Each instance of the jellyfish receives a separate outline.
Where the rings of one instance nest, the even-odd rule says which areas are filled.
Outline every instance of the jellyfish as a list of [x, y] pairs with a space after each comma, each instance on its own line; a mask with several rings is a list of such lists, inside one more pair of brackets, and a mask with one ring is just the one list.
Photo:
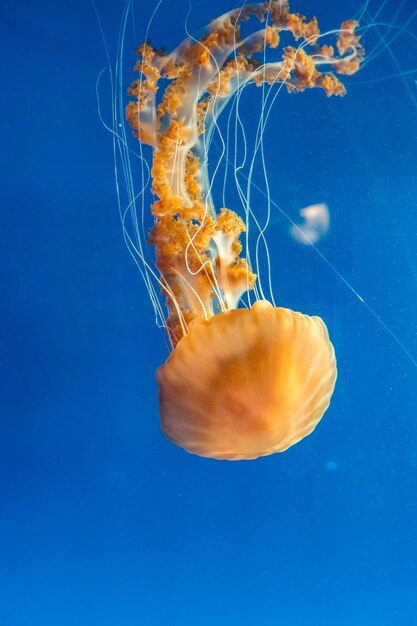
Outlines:
[[[126, 117], [141, 146], [150, 146], [152, 153], [151, 173], [153, 201], [151, 208], [154, 221], [148, 239], [155, 251], [155, 263], [166, 308], [165, 326], [172, 347], [169, 356], [157, 372], [161, 429], [170, 440], [191, 453], [209, 458], [231, 460], [251, 459], [286, 450], [312, 432], [329, 406], [337, 375], [335, 353], [323, 319], [278, 306], [264, 298], [241, 240], [248, 223], [231, 208], [215, 206], [211, 191], [208, 151], [219, 117], [230, 100], [251, 82], [260, 87], [285, 87], [289, 93], [299, 93], [311, 88], [322, 89], [327, 96], [344, 95], [346, 89], [336, 75], [351, 75], [358, 70], [364, 54], [354, 21], [346, 21], [334, 32], [336, 46], [322, 45], [317, 21], [291, 12], [287, 0], [271, 0], [234, 9], [211, 22], [197, 37], [189, 37], [172, 52], [155, 49], [149, 40], [137, 48], [139, 78], [130, 85]], [[283, 35], [294, 40], [278, 53]], [[266, 52], [276, 54], [276, 60], [267, 59]], [[246, 304], [242, 304], [243, 294], [251, 294]]]

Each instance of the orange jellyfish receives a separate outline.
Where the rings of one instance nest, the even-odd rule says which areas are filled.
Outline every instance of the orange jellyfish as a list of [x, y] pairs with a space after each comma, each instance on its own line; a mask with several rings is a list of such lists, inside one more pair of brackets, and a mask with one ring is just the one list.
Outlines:
[[[152, 147], [152, 184], [154, 225], [148, 237], [156, 252], [156, 265], [167, 308], [166, 325], [172, 348], [170, 355], [157, 372], [161, 426], [168, 438], [189, 452], [205, 457], [230, 460], [251, 459], [285, 450], [312, 432], [328, 407], [337, 376], [335, 356], [325, 323], [319, 318], [275, 306], [261, 297], [256, 289], [257, 276], [252, 272], [250, 260], [241, 256], [243, 248], [240, 238], [246, 227], [245, 222], [229, 207], [216, 208], [212, 199], [208, 163], [209, 140], [218, 117], [230, 99], [246, 85], [284, 85], [289, 92], [301, 92], [309, 88], [322, 88], [328, 96], [345, 94], [345, 88], [335, 74], [354, 74], [359, 68], [364, 53], [353, 21], [345, 21], [336, 33], [336, 51], [331, 45], [318, 45], [321, 37], [316, 19], [308, 20], [299, 14], [291, 13], [287, 0], [273, 0], [230, 11], [208, 25], [198, 39], [187, 39], [171, 54], [154, 49], [149, 41], [138, 47], [136, 69], [140, 75], [128, 90], [133, 99], [126, 108], [127, 119], [141, 144]], [[296, 41], [296, 45], [284, 47], [277, 61], [266, 61], [266, 49], [278, 49], [283, 30]], [[246, 306], [239, 305], [244, 293], [256, 293]], [[243, 34], [255, 23], [259, 24], [254, 31]]]

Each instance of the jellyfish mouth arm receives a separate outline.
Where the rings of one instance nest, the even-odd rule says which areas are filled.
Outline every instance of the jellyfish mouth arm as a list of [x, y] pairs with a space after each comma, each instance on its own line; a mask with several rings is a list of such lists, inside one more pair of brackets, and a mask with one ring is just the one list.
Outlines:
[[[265, 29], [251, 35], [239, 43], [234, 39], [228, 43], [218, 44], [198, 42], [192, 46], [200, 56], [197, 65], [192, 68], [189, 76], [182, 80], [180, 84], [181, 92], [186, 94], [171, 118], [167, 115], [162, 118], [162, 125], [168, 125], [173, 119], [179, 122], [181, 129], [181, 136], [175, 140], [175, 147], [171, 146], [171, 155], [169, 160], [165, 160], [166, 176], [171, 194], [183, 198], [185, 207], [190, 208], [193, 202], [184, 186], [184, 181], [186, 173], [186, 161], [188, 153], [195, 148], [194, 152], [199, 156], [201, 162], [207, 162], [207, 151], [205, 147], [205, 140], [199, 141], [199, 125], [202, 121], [199, 115], [198, 104], [208, 91], [210, 86], [215, 95], [221, 92], [221, 69], [233, 52], [237, 53], [240, 48], [249, 49], [261, 44], [265, 37]], [[200, 175], [200, 181], [201, 187], [206, 196], [205, 202], [210, 213], [215, 214], [208, 191], [209, 186], [207, 173], [205, 169]], [[144, 129], [148, 129], [146, 118]], [[168, 100], [170, 93], [168, 88]]]
[[247, 273], [243, 272], [240, 277], [230, 276], [230, 269], [236, 261], [236, 254], [233, 250], [237, 240], [236, 236], [232, 236], [228, 235], [223, 232], [219, 232], [212, 238], [217, 248], [216, 253], [218, 268], [218, 282], [221, 288], [225, 304], [225, 310], [231, 310], [236, 308], [242, 296], [249, 288]]
[[[211, 191], [220, 163], [215, 168], [211, 177], [208, 169], [208, 152], [218, 124], [218, 118], [229, 101], [251, 83], [258, 86], [277, 83], [286, 87], [289, 92], [299, 92], [316, 87], [324, 89], [327, 95], [344, 95], [344, 86], [334, 74], [352, 74], [358, 70], [364, 51], [355, 32], [357, 22], [345, 21], [339, 30], [324, 34], [337, 34], [337, 55], [331, 46], [319, 46], [318, 41], [321, 36], [315, 18], [309, 21], [300, 14], [290, 14], [287, 0], [273, 0], [263, 3], [254, 3], [226, 13], [203, 29], [198, 39], [189, 37], [169, 55], [158, 52], [147, 42], [138, 49], [139, 60], [135, 68], [141, 77], [132, 84], [129, 93], [137, 99], [129, 103], [126, 110], [126, 116], [139, 140], [153, 147], [152, 181], [154, 226], [148, 240], [156, 247], [156, 266], [168, 288], [163, 290], [166, 296], [169, 313], [167, 324], [174, 342], [182, 336], [189, 321], [197, 316], [211, 317], [217, 310], [227, 310], [236, 307], [243, 293], [254, 288], [256, 277], [247, 261], [239, 256], [242, 250], [239, 237], [247, 228], [238, 215], [226, 208], [215, 211]], [[276, 49], [279, 45], [281, 31], [289, 31], [297, 44], [283, 48], [282, 57], [273, 62], [266, 62], [266, 48]], [[240, 26], [245, 22], [252, 31], [252, 21], [258, 19], [263, 27], [244, 37]], [[246, 200], [238, 189], [246, 215], [252, 215], [249, 194]], [[169, 82], [157, 100], [156, 94], [161, 85], [160, 78]], [[257, 134], [264, 132], [266, 117], [262, 116]], [[329, 70], [318, 71], [325, 65]]]
[[204, 301], [199, 293], [198, 276], [199, 272], [191, 272], [184, 266], [181, 271], [175, 268], [174, 273], [177, 275], [182, 295], [185, 301], [183, 304], [182, 308], [190, 311], [192, 316], [204, 316], [206, 320], [213, 315], [213, 311], [210, 297], [207, 294]]
[[[240, 23], [255, 15], [263, 22], [269, 12], [265, 4], [255, 3], [239, 11], [231, 11], [214, 21], [204, 29], [206, 33], [200, 40], [187, 39], [166, 58], [150, 53], [145, 44], [140, 51], [148, 56], [135, 67], [146, 79], [144, 86], [140, 86], [133, 95], [137, 96], [140, 102], [138, 119], [136, 124], [139, 137], [142, 141], [154, 146], [158, 150], [161, 146], [160, 136], [164, 134], [164, 126], [169, 126], [170, 121], [175, 120], [179, 122], [182, 128], [187, 130], [187, 140], [176, 143], [175, 148], [171, 147], [171, 158], [165, 162], [166, 176], [172, 195], [183, 197], [185, 206], [192, 207], [192, 201], [184, 188], [185, 165], [188, 152], [195, 146], [198, 138], [198, 124], [197, 105], [213, 80], [220, 75], [222, 67], [233, 53], [250, 55], [261, 50], [267, 44], [273, 30], [269, 25], [240, 41]], [[167, 88], [165, 96], [166, 101], [165, 114], [161, 116], [160, 124], [156, 124], [155, 107], [155, 95], [153, 91], [160, 76], [165, 75], [169, 78], [176, 66], [182, 66], [173, 86]], [[283, 13], [288, 7], [287, 2], [274, 3]], [[158, 137], [151, 131], [158, 126]], [[187, 97], [179, 97], [179, 91]], [[222, 87], [219, 81], [219, 92]], [[176, 98], [176, 106], [172, 105]]]
[[[204, 119], [205, 132], [203, 138], [198, 141], [196, 152], [200, 155], [200, 161], [205, 170], [205, 175], [200, 182], [202, 187], [209, 195], [208, 176], [205, 167], [207, 160], [207, 152], [211, 142], [214, 130], [217, 125], [217, 119], [232, 97], [251, 83], [259, 86], [264, 83], [272, 85], [278, 83], [285, 84], [289, 91], [301, 91], [307, 88], [321, 87], [326, 90], [327, 95], [343, 95], [345, 91], [343, 86], [336, 77], [328, 78], [316, 70], [320, 66], [327, 66], [329, 70], [333, 69], [340, 73], [352, 73], [358, 69], [358, 65], [363, 57], [363, 51], [356, 46], [350, 45], [350, 54], [344, 54], [349, 49], [345, 47], [343, 56], [337, 57], [331, 56], [333, 49], [329, 47], [323, 47], [325, 53], [327, 49], [329, 54], [313, 54], [309, 56], [302, 52], [305, 44], [297, 48], [288, 48], [283, 61], [264, 63], [252, 71], [238, 66], [239, 56], [230, 62], [229, 68], [234, 63], [236, 67], [230, 75], [228, 82], [220, 80], [219, 73], [209, 88], [211, 96]], [[244, 46], [262, 42], [265, 36], [265, 28], [240, 43]], [[326, 34], [336, 34], [340, 32], [336, 30]], [[237, 45], [235, 52], [239, 49]]]
[[[308, 25], [294, 15], [286, 17], [296, 17], [297, 26], [292, 20], [277, 21], [277, 26], [273, 27], [269, 25], [249, 35], [243, 40], [239, 40], [240, 30], [240, 23], [255, 15], [259, 17], [260, 21], [264, 21], [268, 15], [274, 16], [265, 5], [260, 3], [249, 5], [240, 11], [231, 11], [213, 21], [205, 29], [207, 42], [188, 38], [159, 65], [161, 70], [172, 62], [179, 64], [187, 62], [186, 53], [193, 46], [201, 50], [199, 60], [190, 77], [184, 84], [184, 89], [187, 93], [187, 103], [178, 109], [177, 116], [183, 120], [184, 125], [191, 121], [195, 122], [194, 113], [196, 104], [204, 93], [213, 77], [220, 75], [220, 70], [233, 52], [236, 57], [244, 53], [250, 58], [254, 53], [262, 51], [265, 46], [277, 47], [279, 42], [278, 32], [283, 31], [290, 31], [296, 39], [305, 38], [299, 49], [309, 45], [313, 45], [322, 37], [330, 35], [338, 35], [337, 46], [341, 56], [336, 59], [333, 55], [333, 49], [329, 46], [323, 47], [331, 51], [331, 55], [312, 54], [311, 58], [315, 61], [315, 65], [327, 64], [336, 68], [345, 63], [350, 63], [355, 60], [359, 63], [363, 57], [363, 50], [358, 36], [354, 34], [354, 29], [358, 26], [357, 22], [351, 21], [344, 22], [341, 28], [330, 31], [320, 35], [313, 19]], [[234, 18], [234, 37], [224, 44], [210, 42], [210, 34], [214, 34], [225, 29], [226, 24]], [[275, 7], [279, 5], [283, 11], [288, 9], [288, 2], [274, 3]], [[351, 54], [343, 56], [350, 49]], [[219, 80], [219, 92], [221, 92], [221, 85]], [[203, 60], [203, 51], [206, 56]], [[313, 23], [313, 28], [308, 29]]]
[[[252, 79], [256, 82], [286, 82], [288, 87], [298, 91], [315, 86], [325, 86], [327, 94], [344, 92], [335, 79], [323, 81], [317, 72], [313, 81], [316, 64], [313, 55], [304, 54], [303, 46], [315, 43], [320, 36], [315, 19], [307, 23], [300, 16], [288, 14], [288, 2], [279, 2], [268, 5], [253, 4], [239, 11], [230, 11], [207, 26], [201, 40], [186, 39], [171, 55], [163, 57], [151, 53], [143, 45], [144, 58], [137, 68], [146, 79], [136, 94], [140, 103], [138, 125], [138, 133], [141, 140], [161, 150], [161, 137], [167, 138], [171, 123], [175, 122], [181, 129], [182, 138], [171, 137], [170, 155], [165, 160], [165, 173], [166, 185], [172, 195], [183, 199], [185, 207], [190, 208], [193, 202], [184, 185], [187, 155], [194, 147], [202, 162], [206, 162], [206, 154], [201, 144], [196, 148], [199, 136], [198, 105], [206, 91], [220, 98], [223, 91], [229, 91], [228, 80], [233, 71], [227, 62], [231, 55], [242, 64], [246, 63], [252, 70]], [[317, 64], [328, 63], [341, 73], [353, 73], [358, 67], [359, 36], [354, 35], [355, 22], [344, 22], [345, 27], [339, 31], [338, 47], [341, 54], [351, 49], [351, 55], [338, 59], [316, 55]], [[296, 39], [303, 38], [304, 44], [297, 49], [287, 48], [284, 53], [284, 61], [265, 65], [256, 70], [251, 60], [254, 53], [262, 52], [266, 46], [277, 47], [279, 43], [279, 31], [289, 30]], [[155, 115], [155, 97], [156, 83], [161, 75], [168, 77], [174, 76], [174, 82], [167, 88], [158, 121]], [[240, 40], [240, 24], [255, 15], [262, 21], [271, 20], [273, 26], [268, 25]], [[207, 170], [199, 176], [209, 213], [215, 214], [208, 192]], [[292, 51], [296, 58], [290, 59]], [[289, 77], [292, 70], [295, 76]]]

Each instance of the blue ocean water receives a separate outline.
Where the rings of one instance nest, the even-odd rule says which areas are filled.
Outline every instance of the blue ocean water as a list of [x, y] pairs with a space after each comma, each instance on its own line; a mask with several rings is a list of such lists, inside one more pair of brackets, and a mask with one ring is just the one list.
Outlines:
[[[332, 217], [330, 233], [314, 249], [292, 241], [287, 220], [275, 210], [268, 231], [276, 303], [325, 318], [337, 353], [339, 377], [330, 408], [313, 434], [286, 452], [250, 462], [227, 463], [197, 458], [172, 445], [160, 434], [155, 370], [166, 359], [167, 349], [141, 278], [124, 245], [117, 208], [112, 141], [98, 115], [96, 83], [104, 67], [98, 89], [103, 118], [108, 121], [111, 110], [106, 52], [93, 3], [77, 1], [22, 2], [1, 6], [2, 100], [0, 367], [0, 625], [5, 626], [148, 626], [171, 625], [411, 626], [417, 623], [417, 343], [417, 151], [417, 18], [415, 1], [293, 0], [292, 9], [318, 17], [322, 30], [338, 27], [343, 19], [362, 14], [362, 24], [373, 24], [363, 35], [369, 61], [357, 75], [346, 78], [347, 96], [327, 99], [323, 93], [281, 94], [269, 118], [265, 139], [271, 198], [295, 221], [302, 207], [325, 201]], [[157, 11], [149, 34], [155, 45], [172, 49], [185, 37], [185, 19], [191, 33], [232, 7], [224, 0], [164, 0]], [[156, 1], [136, 1], [126, 41], [125, 58], [135, 63], [134, 45], [142, 41]], [[97, 2], [97, 10], [113, 64], [124, 1]], [[242, 104], [248, 134], [257, 122], [258, 108]]]

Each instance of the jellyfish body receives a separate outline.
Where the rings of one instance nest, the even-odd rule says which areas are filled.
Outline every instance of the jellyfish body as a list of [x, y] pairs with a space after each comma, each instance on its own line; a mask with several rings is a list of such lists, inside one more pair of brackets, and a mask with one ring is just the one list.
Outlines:
[[[162, 428], [168, 438], [189, 451], [203, 456], [221, 459], [249, 459], [284, 450], [312, 432], [328, 406], [336, 378], [335, 355], [323, 320], [267, 304], [256, 286], [257, 277], [252, 270], [250, 260], [243, 258], [240, 237], [248, 225], [230, 208], [216, 209], [212, 198], [208, 167], [208, 151], [218, 117], [230, 99], [250, 83], [257, 85], [285, 85], [290, 94], [318, 87], [328, 95], [344, 95], [345, 89], [334, 73], [351, 74], [357, 71], [363, 56], [355, 21], [344, 22], [338, 34], [336, 55], [332, 46], [318, 46], [320, 34], [316, 20], [290, 13], [287, 0], [272, 0], [268, 3], [250, 4], [225, 14], [203, 29], [200, 39], [187, 39], [171, 55], [158, 51], [147, 41], [138, 48], [139, 60], [135, 67], [141, 77], [131, 85], [129, 93], [135, 98], [127, 105], [126, 116], [139, 142], [153, 147], [152, 181], [154, 226], [148, 239], [156, 248], [156, 265], [167, 307], [166, 328], [174, 350], [157, 373]], [[265, 50], [279, 48], [281, 31], [288, 31], [299, 45], [285, 47], [280, 60], [266, 63]], [[258, 302], [239, 308], [242, 295], [253, 291]], [[244, 37], [241, 26], [255, 23], [263, 25]], [[168, 84], [157, 101], [161, 78]], [[252, 211], [246, 208], [246, 219]]]

